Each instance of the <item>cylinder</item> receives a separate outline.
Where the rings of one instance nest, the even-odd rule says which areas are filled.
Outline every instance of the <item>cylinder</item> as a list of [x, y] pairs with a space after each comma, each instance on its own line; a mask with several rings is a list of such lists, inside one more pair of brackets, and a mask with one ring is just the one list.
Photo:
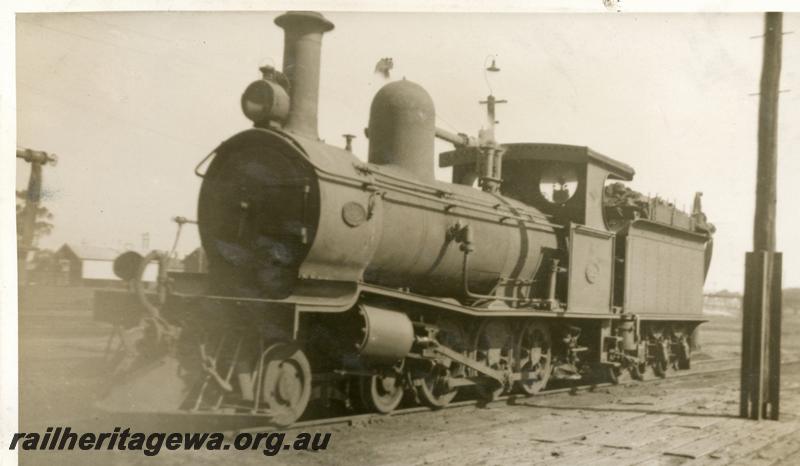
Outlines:
[[290, 83], [290, 96], [291, 104], [285, 129], [310, 138], [318, 139], [318, 109], [321, 43], [323, 34], [333, 29], [334, 25], [317, 12], [289, 12], [276, 18], [275, 23], [285, 31], [284, 42], [283, 71]]
[[430, 95], [419, 84], [403, 80], [387, 84], [377, 93], [371, 104], [369, 124], [369, 162], [379, 165], [387, 165], [401, 168], [421, 181], [432, 182], [434, 178], [435, 109]]
[[364, 323], [363, 338], [358, 346], [359, 353], [367, 362], [392, 364], [406, 356], [409, 352], [414, 340], [413, 326], [406, 314], [400, 312], [387, 310], [367, 305], [361, 305], [359, 311]]

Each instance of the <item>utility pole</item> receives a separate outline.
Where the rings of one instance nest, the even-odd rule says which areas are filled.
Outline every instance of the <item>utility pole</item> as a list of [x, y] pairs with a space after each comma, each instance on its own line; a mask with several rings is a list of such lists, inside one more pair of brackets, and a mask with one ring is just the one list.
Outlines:
[[778, 420], [779, 414], [782, 278], [782, 254], [775, 251], [777, 152], [778, 102], [782, 47], [782, 13], [766, 13], [758, 122], [758, 157], [753, 251], [746, 254], [743, 312], [740, 417], [758, 420], [764, 418]]
[[31, 164], [31, 169], [25, 202], [22, 213], [22, 238], [18, 250], [18, 285], [27, 285], [27, 260], [29, 253], [34, 249], [36, 221], [37, 214], [41, 197], [42, 177], [42, 167], [47, 164], [55, 165], [57, 161], [55, 154], [21, 148], [17, 148], [15, 156]]

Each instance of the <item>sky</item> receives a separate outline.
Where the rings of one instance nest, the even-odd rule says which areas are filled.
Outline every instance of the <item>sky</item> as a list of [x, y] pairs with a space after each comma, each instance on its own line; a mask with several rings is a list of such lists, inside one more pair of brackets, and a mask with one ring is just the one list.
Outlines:
[[[658, 195], [690, 209], [695, 191], [703, 191], [703, 208], [717, 228], [714, 256], [705, 289], [742, 290], [745, 253], [752, 249], [758, 96], [762, 42], [763, 14], [626, 14], [324, 13], [337, 27], [323, 39], [319, 135], [333, 145], [343, 145], [342, 133], [355, 133], [354, 152], [366, 159], [365, 128], [372, 97], [386, 81], [372, 70], [381, 57], [393, 57], [392, 79], [408, 79], [423, 85], [435, 100], [438, 127], [475, 135], [485, 119], [478, 103], [489, 91], [483, 69], [488, 55], [494, 55], [502, 72], [487, 77], [496, 97], [510, 101], [498, 108], [497, 138], [502, 142], [545, 142], [584, 145], [636, 168], [632, 189]], [[195, 218], [199, 182], [193, 167], [221, 141], [250, 126], [238, 107], [242, 90], [260, 75], [258, 67], [264, 64], [282, 65], [283, 32], [273, 24], [274, 12], [135, 13], [18, 14], [16, 34], [18, 146], [57, 153], [60, 163], [44, 170], [45, 204], [54, 214], [54, 232], [40, 241], [40, 247], [56, 248], [66, 242], [115, 247], [142, 246], [142, 234], [148, 234], [150, 248], [169, 249], [175, 233], [174, 215]], [[789, 149], [800, 146], [800, 33], [784, 35], [783, 69], [779, 118], [778, 247], [784, 254], [784, 286], [800, 286], [800, 227], [796, 201], [800, 196], [800, 158]], [[188, 226], [178, 249], [182, 255], [200, 245], [195, 226]], [[800, 31], [800, 13], [784, 16], [784, 31]], [[27, 184], [28, 164], [17, 161], [18, 189]], [[450, 172], [438, 169], [437, 177], [447, 181]], [[449, 150], [448, 144], [437, 142], [437, 151]]]

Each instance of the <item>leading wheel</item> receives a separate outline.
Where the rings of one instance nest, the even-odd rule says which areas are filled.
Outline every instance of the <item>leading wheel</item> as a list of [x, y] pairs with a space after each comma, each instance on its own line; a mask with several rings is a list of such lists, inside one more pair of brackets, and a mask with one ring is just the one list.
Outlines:
[[550, 329], [546, 323], [533, 321], [523, 324], [516, 336], [516, 343], [514, 347], [515, 360], [514, 371], [522, 373], [523, 380], [516, 381], [515, 385], [518, 390], [527, 395], [534, 395], [543, 389], [549, 380], [552, 368], [552, 347]]
[[[415, 375], [417, 379], [415, 383], [417, 393], [421, 401], [426, 405], [435, 409], [445, 407], [454, 399], [458, 392], [458, 388], [450, 388], [447, 381], [453, 378], [464, 377], [466, 373], [465, 367], [460, 363], [449, 361], [447, 365], [441, 364], [434, 364], [420, 371]], [[446, 318], [437, 322], [438, 332], [436, 338], [440, 344], [465, 355], [468, 349], [468, 335], [463, 325], [456, 320]]]
[[264, 403], [274, 423], [280, 426], [287, 426], [292, 424], [302, 415], [308, 404], [311, 393], [311, 374], [309, 362], [303, 351], [297, 345], [287, 342], [280, 342], [274, 344], [262, 353], [261, 362], [262, 377], [260, 401]]
[[388, 369], [383, 373], [369, 377], [360, 377], [359, 384], [359, 391], [362, 402], [367, 409], [376, 411], [383, 414], [387, 414], [395, 410], [402, 400], [404, 392], [402, 369], [402, 364], [398, 363], [395, 367]]

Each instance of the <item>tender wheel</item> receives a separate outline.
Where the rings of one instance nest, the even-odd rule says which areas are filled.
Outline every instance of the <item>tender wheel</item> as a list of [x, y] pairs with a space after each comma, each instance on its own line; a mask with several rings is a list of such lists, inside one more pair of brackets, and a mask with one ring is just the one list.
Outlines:
[[652, 366], [653, 371], [654, 375], [660, 378], [666, 378], [666, 365], [661, 361], [655, 361]]
[[[483, 363], [496, 370], [510, 370], [513, 359], [513, 341], [511, 337], [514, 332], [506, 322], [498, 319], [486, 319], [480, 325], [474, 335], [472, 349], [470, 356], [477, 361]], [[488, 401], [494, 400], [504, 392], [505, 388], [502, 384], [498, 387], [496, 382], [489, 384], [480, 384], [476, 386], [480, 397]], [[480, 375], [472, 371], [468, 371], [473, 375]]]
[[689, 340], [691, 333], [687, 325], [678, 324], [672, 329], [673, 339], [673, 343], [672, 347], [674, 355], [673, 367], [677, 370], [687, 370], [691, 368], [691, 345]]
[[654, 325], [649, 328], [650, 338], [650, 347], [653, 351], [649, 358], [653, 373], [656, 377], [663, 378], [667, 377], [667, 371], [670, 365], [671, 355], [670, 348], [671, 344], [665, 328], [661, 326]]
[[387, 370], [385, 374], [376, 375], [371, 377], [360, 377], [359, 384], [359, 391], [362, 402], [367, 409], [374, 410], [383, 414], [387, 414], [393, 411], [399, 405], [402, 400], [404, 392], [402, 372], [402, 365], [398, 365], [397, 367]]
[[548, 324], [533, 321], [523, 325], [516, 337], [516, 343], [514, 347], [515, 361], [514, 371], [522, 373], [524, 380], [517, 381], [514, 386], [524, 394], [533, 395], [542, 390], [549, 380], [552, 368], [552, 346], [550, 330]]
[[[466, 376], [466, 371], [463, 365], [451, 361], [448, 367], [439, 364], [433, 365], [416, 374], [416, 390], [421, 402], [435, 410], [446, 406], [454, 399], [458, 392], [458, 388], [450, 389], [447, 383], [450, 378]], [[440, 328], [436, 339], [443, 345], [463, 354], [467, 354], [468, 346], [468, 335], [462, 324], [453, 319], [443, 319], [436, 324]]]
[[261, 362], [262, 371], [261, 394], [261, 400], [269, 411], [274, 423], [280, 426], [287, 426], [292, 424], [302, 415], [308, 404], [311, 393], [311, 372], [309, 362], [303, 351], [293, 343], [282, 342], [274, 344], [262, 353]]
[[627, 368], [620, 366], [621, 367], [607, 366], [606, 373], [608, 381], [615, 385], [622, 384], [626, 384], [634, 380], [641, 380], [638, 365], [634, 365]]
[[652, 365], [653, 372], [657, 377], [664, 378], [667, 376], [667, 371], [669, 367], [670, 355], [669, 348], [671, 344], [668, 340], [661, 339], [655, 344], [656, 352]]
[[677, 357], [677, 368], [681, 370], [687, 370], [691, 369], [691, 346], [687, 337], [682, 335], [679, 340], [679, 349]]
[[634, 364], [629, 368], [629, 372], [632, 379], [638, 381], [642, 381], [646, 379], [647, 368], [647, 364]]
[[619, 384], [619, 377], [622, 373], [622, 369], [613, 367], [608, 367], [606, 371], [606, 377], [608, 381], [615, 385]]
[[629, 369], [631, 378], [636, 381], [646, 381], [653, 380], [657, 375], [653, 366], [652, 362], [643, 362], [630, 366]]

